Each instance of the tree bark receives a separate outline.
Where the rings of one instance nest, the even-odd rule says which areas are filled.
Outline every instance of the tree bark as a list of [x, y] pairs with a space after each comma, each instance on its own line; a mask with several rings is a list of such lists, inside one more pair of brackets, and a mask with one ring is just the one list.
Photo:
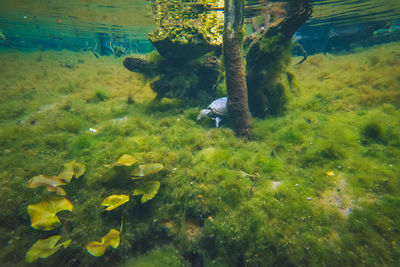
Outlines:
[[223, 52], [227, 92], [228, 90], [228, 96], [227, 105], [229, 121], [237, 136], [240, 137], [249, 138], [251, 125], [248, 104], [247, 90], [243, 54], [243, 40], [244, 36], [243, 21], [244, 0], [225, 0], [225, 14], [224, 23], [223, 46]]

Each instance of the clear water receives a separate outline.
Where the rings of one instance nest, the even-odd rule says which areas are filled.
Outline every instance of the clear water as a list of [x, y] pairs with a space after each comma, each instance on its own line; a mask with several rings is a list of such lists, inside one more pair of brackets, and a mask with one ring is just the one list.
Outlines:
[[[0, 0], [0, 266], [346, 266], [399, 266], [400, 259], [400, 0], [337, 0], [313, 1], [313, 15], [294, 35], [294, 46], [268, 69], [252, 70], [261, 73], [278, 70], [272, 78], [284, 89], [287, 100], [284, 112], [252, 119], [252, 138], [248, 141], [238, 139], [222, 118], [220, 129], [212, 118], [198, 119], [199, 113], [214, 99], [227, 96], [223, 75], [214, 77], [212, 96], [200, 93], [192, 85], [206, 83], [211, 75], [199, 75], [198, 61], [162, 60], [147, 37], [156, 27], [151, 1], [139, 0]], [[248, 34], [252, 33], [252, 23], [263, 25], [267, 10], [278, 14], [286, 2], [248, 0], [245, 9], [245, 27]], [[157, 12], [157, 16], [166, 16], [169, 23], [179, 25], [189, 19], [195, 21], [204, 14], [220, 19], [223, 14], [220, 0], [207, 8], [192, 0], [183, 4], [198, 7], [198, 14], [174, 13], [176, 5], [169, 5], [170, 13]], [[128, 71], [122, 62], [133, 54], [137, 60], [149, 60], [142, 73]], [[157, 100], [157, 88], [171, 87], [172, 94]], [[216, 54], [207, 58], [207, 66], [220, 66]], [[119, 55], [115, 52], [118, 47], [125, 49]], [[185, 90], [193, 90], [190, 98]], [[264, 47], [274, 47], [267, 42]]]
[[[9, 40], [17, 40], [10, 45], [27, 49], [39, 46], [41, 42], [69, 48], [73, 42], [73, 48], [86, 46], [100, 34], [106, 34], [114, 42], [132, 41], [147, 42], [147, 34], [153, 29], [155, 24], [152, 14], [150, 1], [135, 0], [131, 1], [118, 0], [114, 1], [91, 1], [87, 0], [81, 1], [75, 0], [71, 1], [41, 0], [37, 1], [33, 4], [27, 0], [20, 0], [12, 1], [2, 0], [2, 7], [0, 11], [0, 27]], [[304, 26], [307, 32], [316, 30], [317, 34], [322, 30], [326, 31], [340, 29], [340, 31], [357, 31], [354, 27], [365, 24], [373, 24], [380, 25], [376, 28], [388, 28], [392, 24], [400, 25], [400, 2], [395, 0], [369, 0], [357, 1], [347, 0], [331, 1], [313, 1], [314, 8], [313, 15]], [[265, 6], [267, 1], [246, 1], [246, 23], [250, 23], [252, 17], [259, 15]], [[214, 8], [210, 10], [204, 10], [201, 12], [220, 13], [222, 9]], [[285, 1], [272, 1], [272, 5], [284, 5]], [[320, 39], [326, 38], [322, 33]]]

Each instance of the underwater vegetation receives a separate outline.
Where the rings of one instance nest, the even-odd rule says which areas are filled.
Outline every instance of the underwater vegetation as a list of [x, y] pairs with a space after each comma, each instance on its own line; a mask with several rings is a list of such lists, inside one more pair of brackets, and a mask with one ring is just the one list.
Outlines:
[[72, 240], [68, 240], [57, 245], [56, 244], [61, 238], [60, 234], [55, 236], [52, 236], [46, 239], [42, 239], [37, 241], [29, 250], [26, 255], [26, 261], [27, 263], [31, 263], [35, 262], [38, 258], [46, 258], [52, 255], [58, 251], [62, 246], [66, 248], [70, 245], [71, 241]]
[[98, 257], [103, 256], [106, 250], [110, 245], [111, 247], [116, 248], [119, 246], [120, 240], [119, 231], [114, 229], [111, 229], [108, 233], [108, 234], [103, 237], [102, 236], [101, 242], [93, 241], [89, 242], [86, 246], [88, 253], [92, 255], [93, 256]]
[[59, 177], [58, 176], [48, 177], [44, 175], [33, 176], [28, 182], [28, 185], [26, 185], [30, 188], [36, 188], [42, 186], [46, 187], [46, 189], [50, 192], [55, 192], [59, 195], [65, 196], [66, 194], [65, 190], [58, 186], [68, 184]]
[[55, 228], [60, 225], [61, 225], [61, 221], [59, 219], [56, 215], [59, 212], [64, 210], [73, 211], [73, 205], [65, 198], [58, 198], [56, 199], [46, 200], [39, 203], [35, 204], [28, 205], [27, 209], [28, 213], [31, 218], [31, 226], [36, 229], [49, 231]]
[[[62, 224], [56, 214], [64, 210], [73, 211], [73, 205], [67, 198], [53, 197], [36, 204], [28, 205], [27, 211], [31, 219], [31, 226], [35, 229], [49, 231], [54, 229]], [[61, 195], [65, 195], [65, 191], [56, 190], [57, 186], [69, 184], [73, 177], [78, 178], [84, 174], [86, 170], [85, 165], [74, 160], [64, 165], [64, 169], [59, 175], [48, 178], [42, 175], [34, 176], [28, 183], [28, 188], [35, 188], [43, 184], [48, 191]], [[56, 235], [46, 239], [38, 240], [29, 250], [26, 255], [26, 262], [30, 263], [35, 261], [39, 258], [46, 258], [56, 252], [61, 246], [68, 247], [72, 239], [55, 246], [61, 236]], [[120, 234], [123, 225], [121, 220], [121, 227], [120, 232], [112, 228], [108, 234], [101, 238], [101, 242], [93, 241], [89, 242], [86, 246], [88, 253], [93, 256], [98, 257], [102, 256], [109, 246], [117, 248], [120, 242]], [[139, 184], [133, 192], [133, 196], [142, 195], [141, 202], [144, 203], [153, 198], [157, 193], [160, 186], [160, 181], [146, 181]], [[138, 165], [137, 163], [132, 169], [127, 172], [135, 180], [158, 173], [164, 169], [163, 165], [158, 163]], [[101, 204], [106, 207], [106, 211], [113, 210], [129, 201], [129, 195], [112, 195], [105, 198]], [[106, 164], [107, 167], [113, 166], [116, 167], [130, 167], [138, 161], [134, 157], [128, 154], [123, 154], [117, 161], [111, 164]]]
[[129, 195], [111, 195], [103, 200], [102, 205], [108, 208], [105, 209], [107, 210], [112, 210], [116, 208], [129, 201]]
[[[1, 95], [0, 100], [0, 241], [0, 263], [4, 265], [27, 266], [33, 265], [94, 266], [208, 266], [395, 266], [400, 259], [400, 183], [399, 170], [400, 148], [400, 75], [400, 51], [398, 42], [338, 55], [314, 55], [291, 69], [297, 79], [298, 91], [288, 91], [286, 110], [279, 116], [262, 119], [252, 118], [253, 139], [247, 142], [237, 139], [229, 128], [213, 128], [213, 121], [196, 122], [201, 107], [194, 107], [183, 101], [172, 99], [153, 102], [155, 95], [148, 80], [123, 68], [121, 59], [66, 52], [45, 52], [25, 53], [13, 51], [1, 51], [0, 60], [8, 63], [0, 66]], [[96, 95], [97, 89], [108, 93], [102, 102]], [[67, 58], [76, 65], [71, 69], [62, 65]], [[128, 97], [133, 97], [134, 103], [127, 104]], [[294, 58], [290, 65], [300, 61]]]

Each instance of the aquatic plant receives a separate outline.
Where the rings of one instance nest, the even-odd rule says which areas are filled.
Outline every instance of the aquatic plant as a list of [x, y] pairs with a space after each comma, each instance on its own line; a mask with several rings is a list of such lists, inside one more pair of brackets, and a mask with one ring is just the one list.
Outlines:
[[114, 166], [127, 166], [127, 167], [131, 166], [137, 162], [137, 160], [132, 156], [128, 154], [123, 154], [116, 162], [109, 164], [104, 165], [107, 167]]
[[141, 203], [144, 203], [154, 198], [154, 197], [158, 192], [160, 186], [160, 182], [158, 181], [146, 181], [144, 182], [139, 184], [137, 188], [133, 191], [133, 195], [135, 196], [138, 195], [142, 195], [141, 199]]
[[102, 205], [103, 206], [107, 207], [106, 210], [112, 210], [120, 206], [129, 201], [129, 195], [111, 195], [103, 200]]
[[73, 206], [71, 202], [65, 198], [51, 198], [53, 199], [46, 200], [39, 203], [35, 204], [28, 205], [27, 209], [28, 213], [31, 218], [31, 226], [36, 229], [48, 231], [53, 229], [62, 224], [56, 214], [61, 211], [66, 210], [71, 211], [73, 210]]
[[162, 164], [158, 163], [151, 163], [149, 164], [140, 164], [137, 168], [133, 169], [131, 173], [129, 173], [133, 176], [132, 179], [137, 179], [141, 178], [145, 176], [149, 176], [157, 173], [164, 169], [164, 167]]
[[114, 248], [118, 248], [120, 241], [120, 231], [119, 231], [115, 229], [111, 229], [105, 236], [103, 236], [100, 242], [96, 241], [92, 241], [87, 244], [86, 248], [89, 254], [96, 257], [99, 257], [103, 255], [108, 247], [110, 246]]
[[[135, 164], [137, 161], [134, 157], [128, 154], [123, 154], [118, 160], [118, 161], [111, 164], [106, 164], [107, 167], [111, 166], [116, 167], [122, 166], [132, 168], [127, 172], [132, 180], [140, 180], [136, 183], [136, 187], [137, 186], [133, 192], [134, 196], [138, 195], [142, 195], [141, 202], [144, 203], [153, 198], [158, 192], [160, 185], [160, 181], [139, 181], [144, 177], [152, 176], [156, 174], [165, 169], [163, 165], [159, 163]], [[111, 206], [105, 210], [111, 210], [128, 201], [129, 201], [129, 196], [125, 195], [114, 195], [109, 197], [104, 200], [102, 205]]]
[[59, 186], [68, 184], [75, 175], [76, 180], [85, 173], [86, 168], [84, 165], [74, 160], [64, 165], [64, 170], [59, 175], [55, 176], [46, 176], [42, 174], [37, 176], [32, 177], [28, 182], [27, 187], [32, 188], [36, 188], [42, 186], [46, 187], [48, 191], [57, 193], [58, 195], [65, 196], [66, 194], [65, 190]]
[[94, 99], [99, 101], [103, 101], [102, 102], [108, 99], [109, 97], [108, 93], [104, 90], [99, 90], [101, 89], [94, 91]]
[[143, 255], [137, 257], [133, 257], [127, 260], [122, 266], [129, 267], [133, 266], [140, 267], [164, 266], [175, 267], [181, 267], [190, 266], [190, 263], [184, 259], [184, 258], [179, 252], [173, 245], [168, 245], [161, 247], [157, 247], [147, 252]]
[[34, 243], [31, 248], [27, 251], [25, 259], [26, 259], [26, 262], [31, 263], [35, 262], [36, 260], [40, 258], [44, 259], [52, 255], [58, 251], [61, 247], [67, 248], [70, 244], [71, 243], [71, 239], [68, 240], [58, 244], [56, 243], [61, 239], [61, 235], [55, 235], [45, 239], [41, 239]]
[[63, 181], [64, 180], [57, 176], [51, 176], [51, 177], [43, 175], [39, 175], [31, 178], [28, 182], [27, 187], [32, 188], [36, 188], [42, 186], [46, 187], [47, 191], [54, 192], [59, 195], [63, 196], [67, 195], [66, 194], [65, 190], [58, 186], [64, 185], [68, 184], [67, 183]]
[[380, 142], [384, 143], [385, 141], [383, 133], [383, 129], [382, 125], [378, 122], [370, 122], [363, 126], [362, 133], [363, 137], [370, 139], [376, 142]]
[[[237, 140], [230, 128], [211, 129], [195, 121], [200, 109], [175, 99], [164, 99], [157, 104], [152, 101], [155, 95], [148, 83], [139, 79], [139, 75], [122, 69], [121, 62], [113, 57], [103, 57], [100, 63], [92, 54], [45, 51], [40, 65], [34, 60], [38, 53], [1, 52], [0, 60], [7, 63], [0, 73], [3, 84], [0, 114], [0, 201], [2, 205], [0, 235], [4, 245], [0, 252], [0, 265], [25, 265], [25, 252], [38, 240], [55, 234], [73, 240], [68, 248], [34, 264], [53, 266], [78, 263], [84, 266], [139, 263], [155, 266], [159, 263], [172, 262], [171, 266], [201, 263], [205, 266], [320, 266], [333, 264], [347, 266], [391, 266], [400, 260], [398, 227], [400, 223], [399, 177], [400, 141], [398, 76], [400, 64], [389, 65], [390, 61], [400, 58], [399, 43], [394, 43], [343, 55], [311, 55], [303, 64], [293, 66], [301, 92], [288, 98], [286, 113], [281, 116], [264, 119], [252, 118], [254, 140], [247, 142]], [[63, 165], [73, 159], [86, 165], [84, 177], [63, 186], [73, 206], [73, 213], [55, 214], [63, 224], [47, 233], [35, 230], [27, 222], [26, 204], [39, 203], [55, 193], [25, 187], [27, 181], [38, 174], [51, 176], [62, 172]], [[119, 247], [104, 254], [105, 258], [96, 258], [82, 250], [90, 240], [99, 240], [119, 223], [123, 214], [125, 221]], [[140, 201], [141, 196], [131, 196], [142, 182], [158, 180], [161, 184], [157, 196], [143, 205]], [[169, 173], [161, 172], [132, 181], [130, 173], [142, 163], [160, 162]], [[112, 194], [130, 195], [130, 201], [113, 211], [104, 212], [103, 199]], [[380, 125], [385, 143], [363, 135], [364, 126], [375, 121]], [[104, 102], [87, 102], [93, 95], [94, 88], [99, 88], [110, 82], [109, 100]], [[130, 152], [139, 161], [130, 166], [103, 167]], [[68, 75], [62, 75], [67, 69], [58, 66], [67, 57], [86, 60]], [[73, 89], [73, 93], [64, 92], [61, 88], [69, 79], [80, 80], [85, 86]], [[136, 103], [132, 106], [126, 103], [128, 88], [134, 94]], [[372, 66], [367, 59], [375, 54], [380, 57], [379, 64]], [[61, 123], [67, 117], [68, 124], [81, 126], [69, 128]], [[87, 131], [91, 127], [98, 130], [95, 135]]]
[[74, 160], [70, 162], [65, 164], [64, 165], [64, 170], [57, 176], [59, 177], [65, 181], [66, 183], [70, 183], [71, 179], [74, 177], [77, 179], [83, 175], [85, 173], [86, 169], [85, 165]]

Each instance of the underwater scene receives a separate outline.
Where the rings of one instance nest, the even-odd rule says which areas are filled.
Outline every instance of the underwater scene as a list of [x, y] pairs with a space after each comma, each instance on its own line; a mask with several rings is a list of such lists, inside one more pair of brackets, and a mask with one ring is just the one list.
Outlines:
[[294, 0], [278, 1], [256, 0], [34, 0], [0, 0], [0, 266], [196, 266], [400, 266], [400, 0]]

